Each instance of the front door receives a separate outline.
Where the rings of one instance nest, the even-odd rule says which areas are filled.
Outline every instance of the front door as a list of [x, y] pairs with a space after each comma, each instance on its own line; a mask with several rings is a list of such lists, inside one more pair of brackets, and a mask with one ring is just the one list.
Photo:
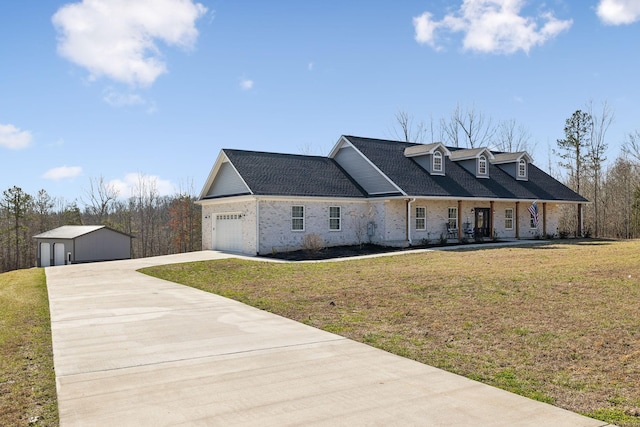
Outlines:
[[482, 237], [490, 237], [491, 227], [490, 221], [491, 221], [489, 208], [475, 208], [475, 223], [474, 232], [475, 236]]

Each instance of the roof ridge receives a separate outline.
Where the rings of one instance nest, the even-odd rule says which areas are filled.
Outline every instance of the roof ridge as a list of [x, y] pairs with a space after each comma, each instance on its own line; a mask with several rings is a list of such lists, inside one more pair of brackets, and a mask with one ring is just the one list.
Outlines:
[[315, 158], [328, 159], [328, 156], [318, 155], [312, 155], [292, 153], [282, 153], [266, 151], [255, 150], [233, 149], [227, 148], [223, 148], [222, 151], [225, 152], [231, 152], [253, 154], [275, 155], [280, 156], [291, 156], [309, 158]]

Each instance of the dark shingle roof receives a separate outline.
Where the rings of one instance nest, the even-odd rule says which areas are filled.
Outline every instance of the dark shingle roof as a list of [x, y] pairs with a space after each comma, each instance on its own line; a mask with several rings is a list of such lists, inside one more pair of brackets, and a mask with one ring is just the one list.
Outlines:
[[[507, 199], [525, 199], [536, 200], [586, 202], [587, 200], [535, 166], [530, 163], [528, 181], [518, 181], [495, 165], [489, 164], [489, 179], [477, 178], [455, 162], [447, 158], [445, 162], [445, 176], [431, 175], [412, 159], [404, 156], [404, 149], [418, 144], [349, 136], [344, 136], [348, 140], [406, 193], [411, 196], [500, 198]], [[453, 153], [457, 148], [447, 147]]]
[[335, 161], [326, 157], [260, 152], [227, 149], [222, 150], [255, 195], [292, 196], [338, 197], [346, 197], [365, 198], [366, 194], [338, 165]]

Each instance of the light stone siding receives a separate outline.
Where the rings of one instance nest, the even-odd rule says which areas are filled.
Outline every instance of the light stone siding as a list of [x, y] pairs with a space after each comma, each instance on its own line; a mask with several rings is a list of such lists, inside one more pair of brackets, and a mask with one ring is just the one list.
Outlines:
[[[406, 225], [407, 201], [402, 200], [335, 201], [303, 199], [296, 201], [244, 199], [236, 202], [217, 200], [202, 203], [202, 247], [206, 250], [214, 248], [212, 226], [217, 213], [241, 213], [243, 247], [242, 252], [251, 255], [290, 251], [302, 249], [304, 236], [311, 233], [319, 235], [325, 247], [371, 243], [387, 246], [408, 246]], [[411, 244], [436, 243], [447, 232], [448, 208], [458, 206], [457, 200], [440, 200], [419, 199], [411, 203]], [[516, 235], [516, 220], [519, 225], [519, 237], [525, 240], [543, 236], [543, 205], [539, 202], [540, 223], [537, 229], [530, 228], [529, 202], [520, 202], [518, 218], [514, 218], [514, 227], [509, 230], [505, 229], [505, 209], [512, 208], [516, 215], [516, 202], [494, 202], [493, 227], [498, 239], [514, 239]], [[467, 222], [473, 227], [475, 222], [475, 208], [491, 208], [490, 201], [462, 201], [461, 206], [461, 222], [458, 227], [464, 227]], [[557, 203], [546, 203], [547, 235], [557, 235], [559, 207]], [[292, 231], [291, 226], [291, 206], [304, 206], [304, 231]], [[341, 209], [341, 231], [329, 230], [329, 209], [338, 205]], [[415, 210], [417, 206], [426, 207], [426, 230], [416, 230], [415, 225]], [[256, 214], [258, 208], [260, 217], [259, 238], [257, 240]]]
[[[516, 235], [516, 202], [496, 202], [494, 205], [494, 212], [493, 216], [494, 220], [494, 224], [493, 224], [495, 235], [498, 239], [515, 239]], [[506, 215], [506, 209], [513, 209], [512, 228], [508, 229], [505, 227]]]
[[[260, 200], [260, 243], [259, 254], [265, 254], [275, 252], [283, 252], [303, 249], [303, 240], [307, 234], [315, 234], [320, 236], [325, 247], [366, 243], [370, 241], [367, 230], [370, 222], [376, 223], [375, 210], [371, 204], [366, 202], [324, 201], [305, 200], [295, 201]], [[304, 231], [292, 230], [291, 206], [304, 206]], [[329, 207], [341, 207], [341, 230], [329, 230]]]
[[[520, 203], [520, 238], [522, 239], [545, 238], [543, 224], [544, 219], [543, 216], [544, 214], [543, 203], [538, 202], [539, 222], [537, 228], [531, 228], [530, 223], [530, 214], [528, 209], [531, 204], [527, 202]], [[555, 203], [546, 203], [546, 234], [557, 237], [558, 233], [559, 213], [559, 206]]]
[[383, 243], [389, 246], [408, 246], [406, 228], [407, 204], [406, 200], [389, 200], [384, 202], [384, 220], [383, 225], [384, 229], [381, 232]]
[[202, 208], [202, 246], [203, 250], [209, 250], [213, 249], [213, 225], [217, 214], [230, 213], [238, 213], [242, 214], [242, 238], [243, 244], [242, 253], [253, 255], [257, 253], [256, 234], [256, 204], [255, 199], [235, 202], [228, 201], [226, 202], [216, 202], [203, 203]]
[[[558, 231], [560, 213], [559, 209], [559, 205], [555, 203], [546, 203], [546, 216], [547, 220], [546, 227], [546, 231], [547, 235], [551, 235], [557, 238], [558, 237], [559, 229]], [[542, 207], [539, 202], [539, 208], [542, 213]], [[542, 228], [540, 228], [540, 229], [542, 233]], [[539, 225], [542, 227], [542, 224]]]

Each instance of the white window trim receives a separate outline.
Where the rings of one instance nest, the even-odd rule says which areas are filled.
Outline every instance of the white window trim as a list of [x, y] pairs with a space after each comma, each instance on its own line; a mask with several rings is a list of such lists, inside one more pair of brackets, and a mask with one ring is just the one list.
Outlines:
[[[340, 206], [330, 206], [329, 209], [329, 231], [335, 232], [338, 231], [342, 231], [341, 226], [342, 225], [341, 216], [342, 210]], [[339, 215], [337, 218], [331, 216], [331, 209], [333, 208], [337, 208], [338, 210]], [[331, 228], [331, 220], [333, 219], [337, 219], [338, 221], [338, 227], [337, 229]]]
[[520, 159], [517, 166], [518, 167], [517, 176], [520, 178], [526, 178], [527, 176], [527, 163], [524, 159]]
[[[305, 218], [305, 212], [306, 210], [304, 205], [293, 205], [291, 206], [290, 215], [290, 227], [292, 232], [304, 232], [305, 230], [306, 223]], [[294, 217], [293, 214], [293, 209], [296, 207], [301, 207], [302, 209], [302, 217]], [[302, 221], [302, 228], [300, 229], [294, 229], [293, 224], [293, 220], [295, 219], [301, 219]]]
[[[414, 225], [416, 230], [423, 231], [427, 230], [427, 211], [426, 206], [416, 206], [415, 211], [415, 221]], [[419, 219], [424, 221], [424, 226], [419, 228], [417, 224], [417, 223]], [[424, 216], [418, 216], [418, 209], [423, 209], [424, 211]]]
[[[458, 208], [456, 207], [448, 207], [447, 209], [448, 215], [447, 220], [447, 224], [448, 228], [454, 229], [458, 229], [459, 228], [458, 219]], [[451, 210], [455, 210], [455, 218], [450, 217]], [[451, 221], [453, 218], [455, 221], [455, 227], [450, 227]]]
[[[505, 208], [505, 230], [513, 230], [514, 228], [514, 209], [512, 208]], [[508, 227], [507, 224], [507, 220], [510, 220], [511, 222], [511, 227]], [[509, 211], [511, 212], [511, 216], [509, 218], [507, 215], [507, 211]]]
[[[488, 175], [488, 161], [486, 156], [481, 154], [478, 158], [478, 176], [482, 176], [483, 177]], [[482, 170], [482, 166], [484, 163], [484, 173]]]
[[[432, 162], [432, 171], [435, 173], [440, 173], [444, 172], [444, 161], [442, 153], [439, 151], [435, 151], [433, 155]], [[439, 162], [439, 167], [436, 167], [437, 164], [436, 159], [437, 157], [440, 161]]]
[[530, 217], [530, 229], [535, 230], [538, 228], [535, 224], [534, 226], [534, 218], [533, 213], [532, 215], [530, 211], [529, 213]]

